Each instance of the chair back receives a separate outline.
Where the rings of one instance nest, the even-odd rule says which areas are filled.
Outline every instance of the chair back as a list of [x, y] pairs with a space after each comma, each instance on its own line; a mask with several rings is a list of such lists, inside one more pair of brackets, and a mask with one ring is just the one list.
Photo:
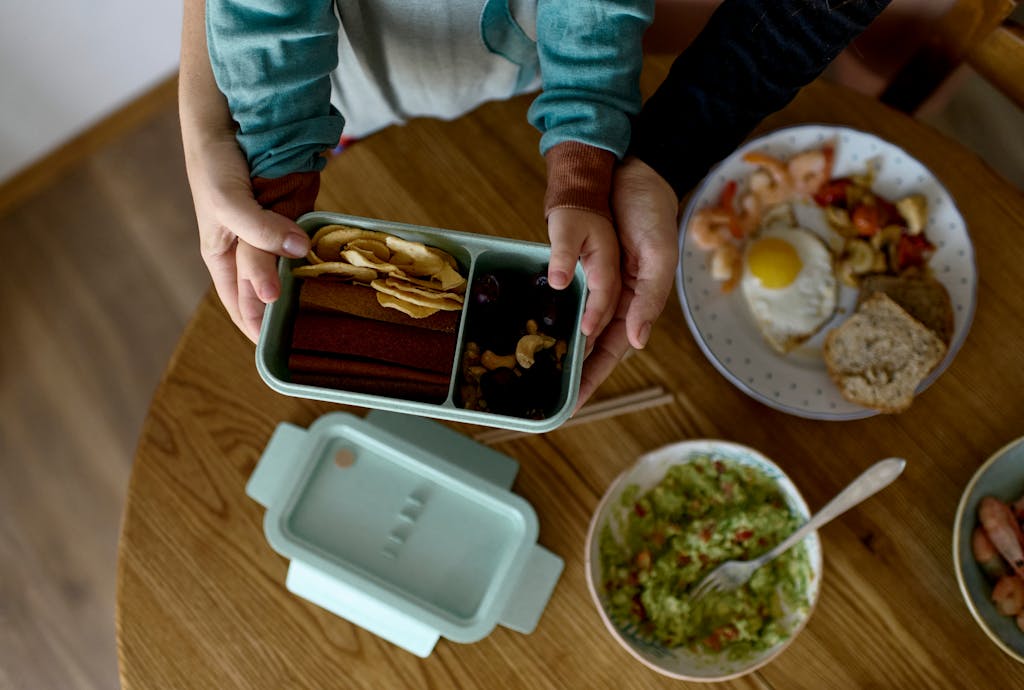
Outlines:
[[946, 15], [936, 21], [930, 34], [918, 51], [895, 77], [880, 97], [883, 102], [905, 112], [914, 113], [960, 65], [967, 64], [1024, 110], [1024, 25], [1010, 16], [1018, 6], [1018, 0], [957, 0]]

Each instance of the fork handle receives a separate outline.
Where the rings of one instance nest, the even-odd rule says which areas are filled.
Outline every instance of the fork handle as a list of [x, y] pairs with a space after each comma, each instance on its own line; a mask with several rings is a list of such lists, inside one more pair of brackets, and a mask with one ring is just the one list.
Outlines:
[[799, 528], [770, 551], [762, 556], [758, 560], [766, 562], [785, 552], [812, 531], [817, 529], [887, 486], [899, 476], [905, 467], [906, 461], [901, 458], [889, 458], [876, 463], [865, 471]]

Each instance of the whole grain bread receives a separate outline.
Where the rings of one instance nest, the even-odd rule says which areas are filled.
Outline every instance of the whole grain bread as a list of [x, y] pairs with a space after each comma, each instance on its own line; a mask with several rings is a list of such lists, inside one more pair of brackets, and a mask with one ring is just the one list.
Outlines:
[[875, 292], [861, 303], [853, 315], [826, 335], [823, 352], [828, 372], [846, 400], [887, 413], [900, 413], [910, 406], [917, 388], [924, 379], [941, 361], [948, 348], [937, 334], [922, 324], [883, 292]]
[[859, 302], [862, 302], [876, 292], [884, 292], [912, 316], [937, 334], [948, 347], [954, 330], [954, 311], [949, 294], [944, 285], [933, 277], [920, 275], [905, 276], [872, 275], [864, 278], [861, 287]]

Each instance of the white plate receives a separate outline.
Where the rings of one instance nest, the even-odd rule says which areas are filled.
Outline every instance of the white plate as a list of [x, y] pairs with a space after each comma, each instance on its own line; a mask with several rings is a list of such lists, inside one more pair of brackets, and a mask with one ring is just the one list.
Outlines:
[[[932, 383], [948, 366], [965, 339], [973, 317], [977, 279], [973, 248], [964, 222], [947, 190], [923, 165], [900, 148], [873, 135], [840, 126], [804, 125], [778, 130], [748, 142], [715, 167], [697, 189], [683, 215], [680, 232], [680, 259], [675, 283], [687, 322], [702, 351], [719, 371], [736, 386], [765, 405], [802, 417], [829, 420], [851, 420], [874, 416], [877, 412], [846, 401], [828, 376], [821, 354], [825, 333], [843, 321], [853, 311], [858, 291], [842, 285], [836, 315], [807, 343], [785, 356], [777, 353], [763, 341], [738, 289], [726, 295], [709, 272], [710, 253], [697, 247], [686, 231], [691, 215], [703, 207], [716, 204], [725, 184], [731, 179], [743, 183], [756, 167], [741, 160], [745, 153], [756, 150], [781, 158], [834, 141], [835, 147], [834, 177], [864, 172], [867, 160], [878, 157], [881, 161], [872, 189], [892, 200], [917, 192], [927, 197], [929, 217], [924, 233], [937, 248], [929, 263], [935, 276], [948, 289], [954, 309], [954, 332], [946, 357], [919, 387], [919, 392]], [[800, 224], [819, 233], [833, 247], [836, 235], [827, 225], [820, 210], [810, 204], [795, 208]]]

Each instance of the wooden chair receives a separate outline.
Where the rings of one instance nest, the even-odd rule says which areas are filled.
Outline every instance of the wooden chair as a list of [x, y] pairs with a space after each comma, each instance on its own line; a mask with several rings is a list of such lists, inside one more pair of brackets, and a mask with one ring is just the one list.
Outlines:
[[880, 97], [883, 103], [912, 114], [963, 64], [968, 65], [1019, 106], [1024, 109], [1024, 25], [1010, 17], [1018, 5], [1018, 0], [957, 0], [949, 12], [935, 23], [933, 31], [920, 49], [890, 83]]

